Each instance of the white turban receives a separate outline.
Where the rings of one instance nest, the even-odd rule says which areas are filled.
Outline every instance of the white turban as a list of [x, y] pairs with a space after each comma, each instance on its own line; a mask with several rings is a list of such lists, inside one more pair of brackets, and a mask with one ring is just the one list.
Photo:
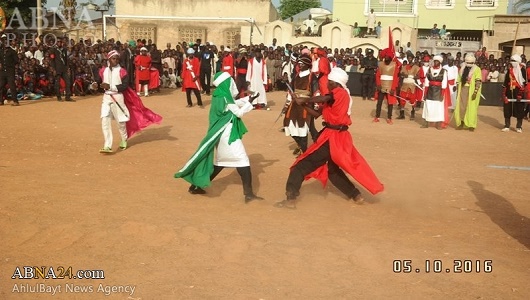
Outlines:
[[187, 50], [187, 54], [194, 54], [195, 52], [196, 51], [192, 48], [188, 48]]
[[443, 61], [443, 57], [439, 55], [435, 55], [433, 58], [434, 61], [439, 61], [441, 64]]
[[520, 55], [519, 54], [515, 54], [511, 56], [511, 60], [510, 64], [512, 65], [513, 73], [514, 77], [520, 86], [524, 86], [525, 80], [522, 74], [521, 65], [522, 59]]
[[148, 51], [146, 47], [141, 47], [140, 51]]
[[475, 54], [469, 53], [468, 53], [465, 58], [465, 62], [468, 63], [472, 64], [475, 63], [476, 59], [474, 55]]
[[328, 76], [328, 80], [330, 80], [340, 84], [343, 88], [347, 88], [347, 84], [349, 77], [347, 73], [343, 70], [340, 68], [333, 68], [329, 74]]
[[519, 54], [515, 54], [511, 56], [511, 60], [517, 62], [517, 63], [521, 63], [522, 61], [522, 59], [520, 55]]
[[224, 50], [226, 52], [231, 52], [231, 49], [229, 47], [225, 47]]

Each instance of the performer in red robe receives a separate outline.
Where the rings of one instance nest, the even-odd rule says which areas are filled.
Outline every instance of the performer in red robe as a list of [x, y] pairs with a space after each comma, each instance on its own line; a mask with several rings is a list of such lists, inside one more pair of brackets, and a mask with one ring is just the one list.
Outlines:
[[348, 129], [351, 124], [351, 97], [345, 88], [348, 80], [348, 74], [340, 68], [334, 68], [328, 75], [329, 80], [328, 87], [330, 91], [330, 95], [307, 98], [299, 98], [292, 94], [293, 100], [302, 105], [306, 103], [317, 102], [322, 103], [322, 114], [324, 121], [324, 128], [316, 141], [295, 162], [291, 168], [286, 186], [286, 193], [287, 199], [276, 203], [275, 207], [295, 208], [296, 197], [299, 196], [299, 190], [304, 180], [311, 178], [315, 178], [321, 181], [324, 187], [328, 179], [345, 195], [357, 203], [362, 203], [364, 200], [360, 192], [348, 178], [344, 172], [345, 171], [372, 194], [380, 193], [384, 188], [366, 161], [353, 145], [353, 141]]
[[136, 72], [136, 79], [138, 82], [136, 89], [137, 95], [140, 95], [141, 90], [143, 85], [144, 96], [149, 96], [148, 92], [149, 86], [150, 75], [151, 59], [147, 54], [147, 48], [143, 47], [140, 50], [140, 54], [135, 57], [134, 61]]
[[229, 47], [225, 47], [227, 48], [224, 48], [224, 53], [225, 55], [223, 59], [222, 60], [222, 69], [221, 71], [229, 73], [233, 78], [234, 74], [234, 60], [231, 53], [231, 49]]
[[327, 57], [327, 53], [324, 49], [320, 48], [315, 48], [313, 54], [313, 66], [311, 71], [313, 76], [318, 82], [318, 94], [315, 92], [316, 95], [326, 95], [330, 93], [327, 85], [328, 79], [328, 75], [331, 70], [329, 61]]
[[399, 83], [399, 77], [400, 63], [394, 58], [395, 54], [389, 47], [380, 52], [380, 57], [384, 60], [379, 63], [376, 73], [376, 85], [377, 89], [376, 94], [377, 103], [376, 108], [376, 114], [373, 122], [379, 122], [383, 100], [386, 98], [388, 106], [387, 113], [387, 123], [391, 125], [393, 124], [392, 117], [393, 105], [398, 103], [397, 102], [396, 94]]
[[200, 72], [200, 62], [198, 58], [194, 56], [195, 52], [194, 48], [188, 48], [187, 53], [187, 58], [183, 60], [182, 67], [182, 91], [186, 91], [187, 107], [192, 107], [193, 105], [191, 98], [191, 92], [193, 91], [197, 99], [197, 103], [200, 108], [203, 108], [203, 105], [200, 92], [200, 82], [199, 78]]

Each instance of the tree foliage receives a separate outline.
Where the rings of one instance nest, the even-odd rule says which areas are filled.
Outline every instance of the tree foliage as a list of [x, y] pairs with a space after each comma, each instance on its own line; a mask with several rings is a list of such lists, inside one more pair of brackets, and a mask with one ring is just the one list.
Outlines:
[[279, 11], [282, 19], [286, 19], [303, 11], [310, 8], [320, 8], [321, 4], [320, 0], [281, 0], [280, 2]]
[[[19, 10], [23, 20], [27, 24], [31, 24], [32, 17], [32, 13], [31, 8], [35, 8], [37, 4], [37, 0], [0, 0], [0, 6], [4, 11], [6, 15], [8, 25], [11, 18], [14, 10], [17, 9]], [[44, 6], [46, 4], [47, 0], [42, 0], [42, 5]]]

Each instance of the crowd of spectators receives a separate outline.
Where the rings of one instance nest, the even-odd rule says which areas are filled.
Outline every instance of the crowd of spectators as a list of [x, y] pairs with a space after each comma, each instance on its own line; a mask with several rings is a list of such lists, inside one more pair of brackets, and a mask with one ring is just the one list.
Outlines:
[[[174, 47], [167, 43], [166, 49], [161, 50], [150, 40], [142, 40], [121, 42], [113, 39], [93, 43], [89, 40], [82, 40], [76, 41], [70, 39], [67, 46], [68, 50], [68, 69], [72, 83], [72, 94], [76, 96], [98, 93], [89, 88], [92, 82], [99, 80], [99, 69], [107, 63], [105, 57], [110, 50], [116, 49], [122, 52], [129, 51], [134, 55], [138, 55], [141, 47], [147, 47], [152, 60], [152, 68], [157, 69], [160, 77], [160, 85], [150, 87], [154, 93], [161, 88], [178, 88], [183, 59], [188, 47], [193, 47], [197, 53], [204, 51], [211, 51], [214, 55], [214, 65], [211, 70], [212, 74], [220, 70], [224, 46], [217, 46], [211, 43], [202, 44], [200, 40], [193, 43], [182, 42]], [[20, 61], [16, 69], [16, 81], [19, 100], [24, 98], [28, 99], [54, 95], [54, 71], [50, 64], [52, 50], [54, 46], [54, 40], [50, 39], [42, 41], [39, 45], [21, 45], [16, 41], [11, 41], [10, 45], [16, 49]], [[285, 89], [289, 75], [286, 69], [292, 53], [299, 53], [305, 46], [293, 46], [287, 43], [286, 46], [257, 44], [251, 46], [239, 45], [232, 50], [235, 62], [244, 47], [250, 56], [257, 49], [261, 50], [266, 64], [269, 80], [267, 84], [268, 91]], [[330, 63], [349, 72], [360, 72], [360, 63], [364, 57], [366, 49], [358, 48], [325, 48]], [[495, 58], [487, 53], [485, 49], [481, 49], [475, 54], [477, 58], [477, 64], [483, 69], [483, 81], [502, 81], [509, 62], [509, 57]], [[449, 57], [453, 57], [457, 67], [465, 60], [461, 52], [456, 53], [443, 53], [444, 61]], [[405, 60], [406, 52], [411, 50], [409, 42], [406, 48], [396, 47], [398, 59]], [[416, 51], [414, 63], [420, 64], [424, 56], [429, 53]], [[61, 81], [61, 92], [66, 89], [65, 83]], [[523, 62], [526, 63], [526, 57], [522, 55]]]

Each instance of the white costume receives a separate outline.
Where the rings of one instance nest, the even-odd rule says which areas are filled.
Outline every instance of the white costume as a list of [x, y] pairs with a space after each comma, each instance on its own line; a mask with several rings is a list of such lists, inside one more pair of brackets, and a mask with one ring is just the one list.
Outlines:
[[458, 75], [458, 67], [454, 65], [452, 66], [446, 65], [442, 67], [447, 70], [447, 74], [448, 86], [450, 93], [451, 98], [451, 102], [450, 109], [454, 109], [456, 105], [456, 92], [452, 90], [454, 89], [452, 88], [456, 87], [456, 83]]
[[267, 105], [267, 101], [265, 87], [264, 85], [267, 83], [268, 79], [266, 65], [263, 59], [263, 57], [259, 63], [255, 58], [251, 58], [253, 59], [249, 59], [247, 68], [246, 81], [251, 83], [248, 87], [249, 91], [256, 92], [260, 93], [259, 97], [256, 99], [256, 103], [259, 104]]
[[[444, 101], [436, 99], [428, 99], [428, 93], [425, 100], [423, 109], [422, 116], [427, 122], [442, 122], [445, 120], [444, 109]], [[429, 87], [430, 83], [428, 74], [435, 78], [439, 76], [443, 69], [440, 65], [440, 67], [436, 69], [432, 66], [429, 70], [430, 73], [426, 74], [425, 81], [425, 87]], [[441, 82], [441, 88], [442, 90], [447, 88], [447, 72], [443, 72], [443, 78]], [[435, 56], [434, 60], [442, 61], [442, 58], [439, 56]], [[438, 95], [443, 97], [443, 93], [440, 92]]]
[[111, 124], [111, 120], [114, 119], [118, 122], [118, 127], [121, 137], [122, 143], [126, 142], [128, 137], [125, 123], [129, 120], [129, 112], [124, 102], [124, 97], [122, 93], [118, 91], [117, 86], [122, 84], [121, 76], [127, 72], [118, 65], [114, 68], [106, 67], [102, 73], [102, 82], [110, 85], [110, 89], [105, 91], [102, 102], [101, 111], [102, 129], [104, 137], [104, 149], [112, 149], [113, 139]]

